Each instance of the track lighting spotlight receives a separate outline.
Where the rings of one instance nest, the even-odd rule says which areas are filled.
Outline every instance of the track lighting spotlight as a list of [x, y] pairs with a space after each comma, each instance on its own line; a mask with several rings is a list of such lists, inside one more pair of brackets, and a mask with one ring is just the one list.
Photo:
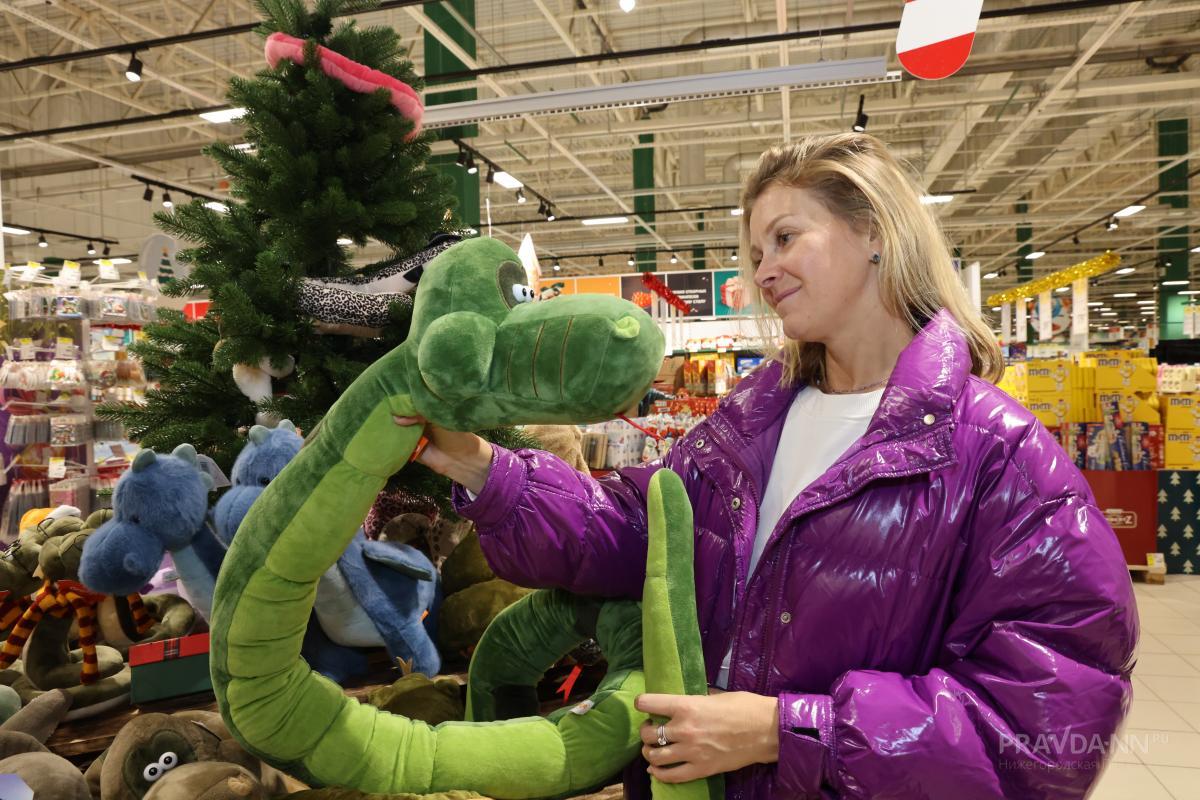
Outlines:
[[544, 217], [547, 213], [545, 201], [540, 199], [539, 203], [538, 214]]
[[474, 161], [473, 156], [468, 152], [466, 160], [466, 172], [470, 175], [477, 174], [478, 168]]
[[1074, 234], [1072, 238], [1072, 241], [1075, 246], [1080, 246], [1081, 242], [1079, 237], [1078, 234]]
[[110, 256], [110, 246], [106, 243], [101, 254], [105, 257]]
[[128, 81], [136, 83], [142, 81], [142, 73], [143, 65], [140, 59], [137, 57], [136, 52], [133, 52], [126, 70], [125, 75]]
[[732, 253], [731, 257], [731, 261], [736, 262], [740, 259], [737, 252], [736, 251]]
[[628, 258], [627, 263], [628, 266], [633, 267], [635, 264], [635, 260], [634, 258], [631, 254]]
[[162, 203], [163, 207], [169, 209], [173, 208], [174, 203], [173, 202], [168, 191], [164, 190], [162, 197]]
[[37, 242], [37, 246], [41, 248], [48, 248], [48, 243], [43, 235], [40, 233]]
[[868, 122], [869, 116], [864, 112], [865, 100], [865, 94], [860, 94], [860, 98], [856, 118], [853, 127], [854, 132], [865, 132]]
[[553, 265], [553, 271], [557, 272], [561, 270], [561, 266], [559, 262], [555, 261]]
[[489, 164], [489, 169], [486, 178], [486, 183], [491, 184], [495, 183], [495, 169]]
[[94, 244], [89, 240], [87, 243], [86, 251], [88, 255], [95, 255], [96, 251]]
[[670, 263], [673, 264], [677, 264], [678, 262], [678, 258], [676, 254], [672, 253], [671, 257], [670, 258]]
[[1108, 231], [1118, 230], [1119, 226], [1119, 221], [1115, 216], [1110, 218], [1106, 226]]
[[150, 203], [153, 199], [153, 190], [150, 185], [147, 184], [143, 193], [143, 200]]
[[460, 148], [456, 162], [459, 167], [466, 167], [467, 159], [467, 155], [465, 149]]
[[551, 205], [547, 202], [547, 210], [545, 216], [547, 221], [553, 222], [556, 218], [556, 215]]
[[518, 188], [516, 192], [516, 200], [518, 204], [523, 204], [527, 202], [527, 199], [524, 193], [522, 188]]
[[599, 269], [604, 267], [604, 261], [603, 257], [600, 257], [598, 261], [598, 265]]

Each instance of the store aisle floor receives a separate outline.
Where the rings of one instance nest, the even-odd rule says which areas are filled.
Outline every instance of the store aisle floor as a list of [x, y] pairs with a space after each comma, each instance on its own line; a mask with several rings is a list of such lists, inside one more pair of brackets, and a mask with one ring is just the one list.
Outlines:
[[1115, 754], [1091, 800], [1200, 800], [1200, 576], [1168, 576], [1166, 586], [1135, 584], [1142, 633], [1138, 659], [1134, 672], [1134, 704]]

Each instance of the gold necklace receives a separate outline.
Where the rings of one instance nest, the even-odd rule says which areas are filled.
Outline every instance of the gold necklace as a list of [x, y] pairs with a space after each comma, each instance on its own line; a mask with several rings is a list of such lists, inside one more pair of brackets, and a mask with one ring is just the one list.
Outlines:
[[890, 377], [872, 383], [846, 390], [834, 390], [828, 387], [826, 380], [823, 378], [821, 382], [821, 391], [827, 394], [841, 395], [861, 393], [884, 386], [889, 380]]

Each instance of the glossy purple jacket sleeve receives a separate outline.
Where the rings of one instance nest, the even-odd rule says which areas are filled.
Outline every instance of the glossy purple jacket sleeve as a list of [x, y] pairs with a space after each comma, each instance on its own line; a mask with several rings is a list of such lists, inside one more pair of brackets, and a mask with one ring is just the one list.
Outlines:
[[660, 462], [624, 469], [598, 480], [579, 472], [552, 454], [535, 450], [512, 451], [496, 446], [489, 478], [473, 502], [462, 487], [455, 485], [453, 499], [457, 512], [476, 523], [483, 552], [496, 575], [519, 585], [537, 588], [559, 587], [576, 593], [613, 597], [640, 598], [645, 575], [646, 545], [645, 491], [652, 473], [663, 466]]
[[[1113, 533], [1090, 497], [1072, 495], [1047, 502], [1028, 497], [968, 550], [953, 598], [939, 666], [924, 675], [911, 676], [878, 671], [850, 671], [837, 680], [828, 695], [784, 694], [780, 696], [780, 757], [775, 776], [774, 800], [819, 797], [822, 786], [831, 787], [839, 798], [901, 797], [1046, 800], [1084, 797], [1102, 770], [1131, 699], [1130, 671], [1138, 626], [1128, 575]], [[985, 501], [980, 507], [983, 524], [991, 510]]]

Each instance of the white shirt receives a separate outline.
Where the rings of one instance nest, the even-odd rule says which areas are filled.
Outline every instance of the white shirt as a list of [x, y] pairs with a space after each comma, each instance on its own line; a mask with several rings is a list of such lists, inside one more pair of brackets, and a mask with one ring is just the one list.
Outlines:
[[[826, 394], [811, 386], [798, 393], [787, 413], [775, 454], [767, 484], [760, 502], [757, 529], [747, 575], [752, 575], [775, 527], [799, 494], [824, 474], [865, 433], [882, 397], [883, 389], [861, 394]], [[732, 646], [724, 659], [716, 684], [720, 688], [727, 688], [732, 651]]]

